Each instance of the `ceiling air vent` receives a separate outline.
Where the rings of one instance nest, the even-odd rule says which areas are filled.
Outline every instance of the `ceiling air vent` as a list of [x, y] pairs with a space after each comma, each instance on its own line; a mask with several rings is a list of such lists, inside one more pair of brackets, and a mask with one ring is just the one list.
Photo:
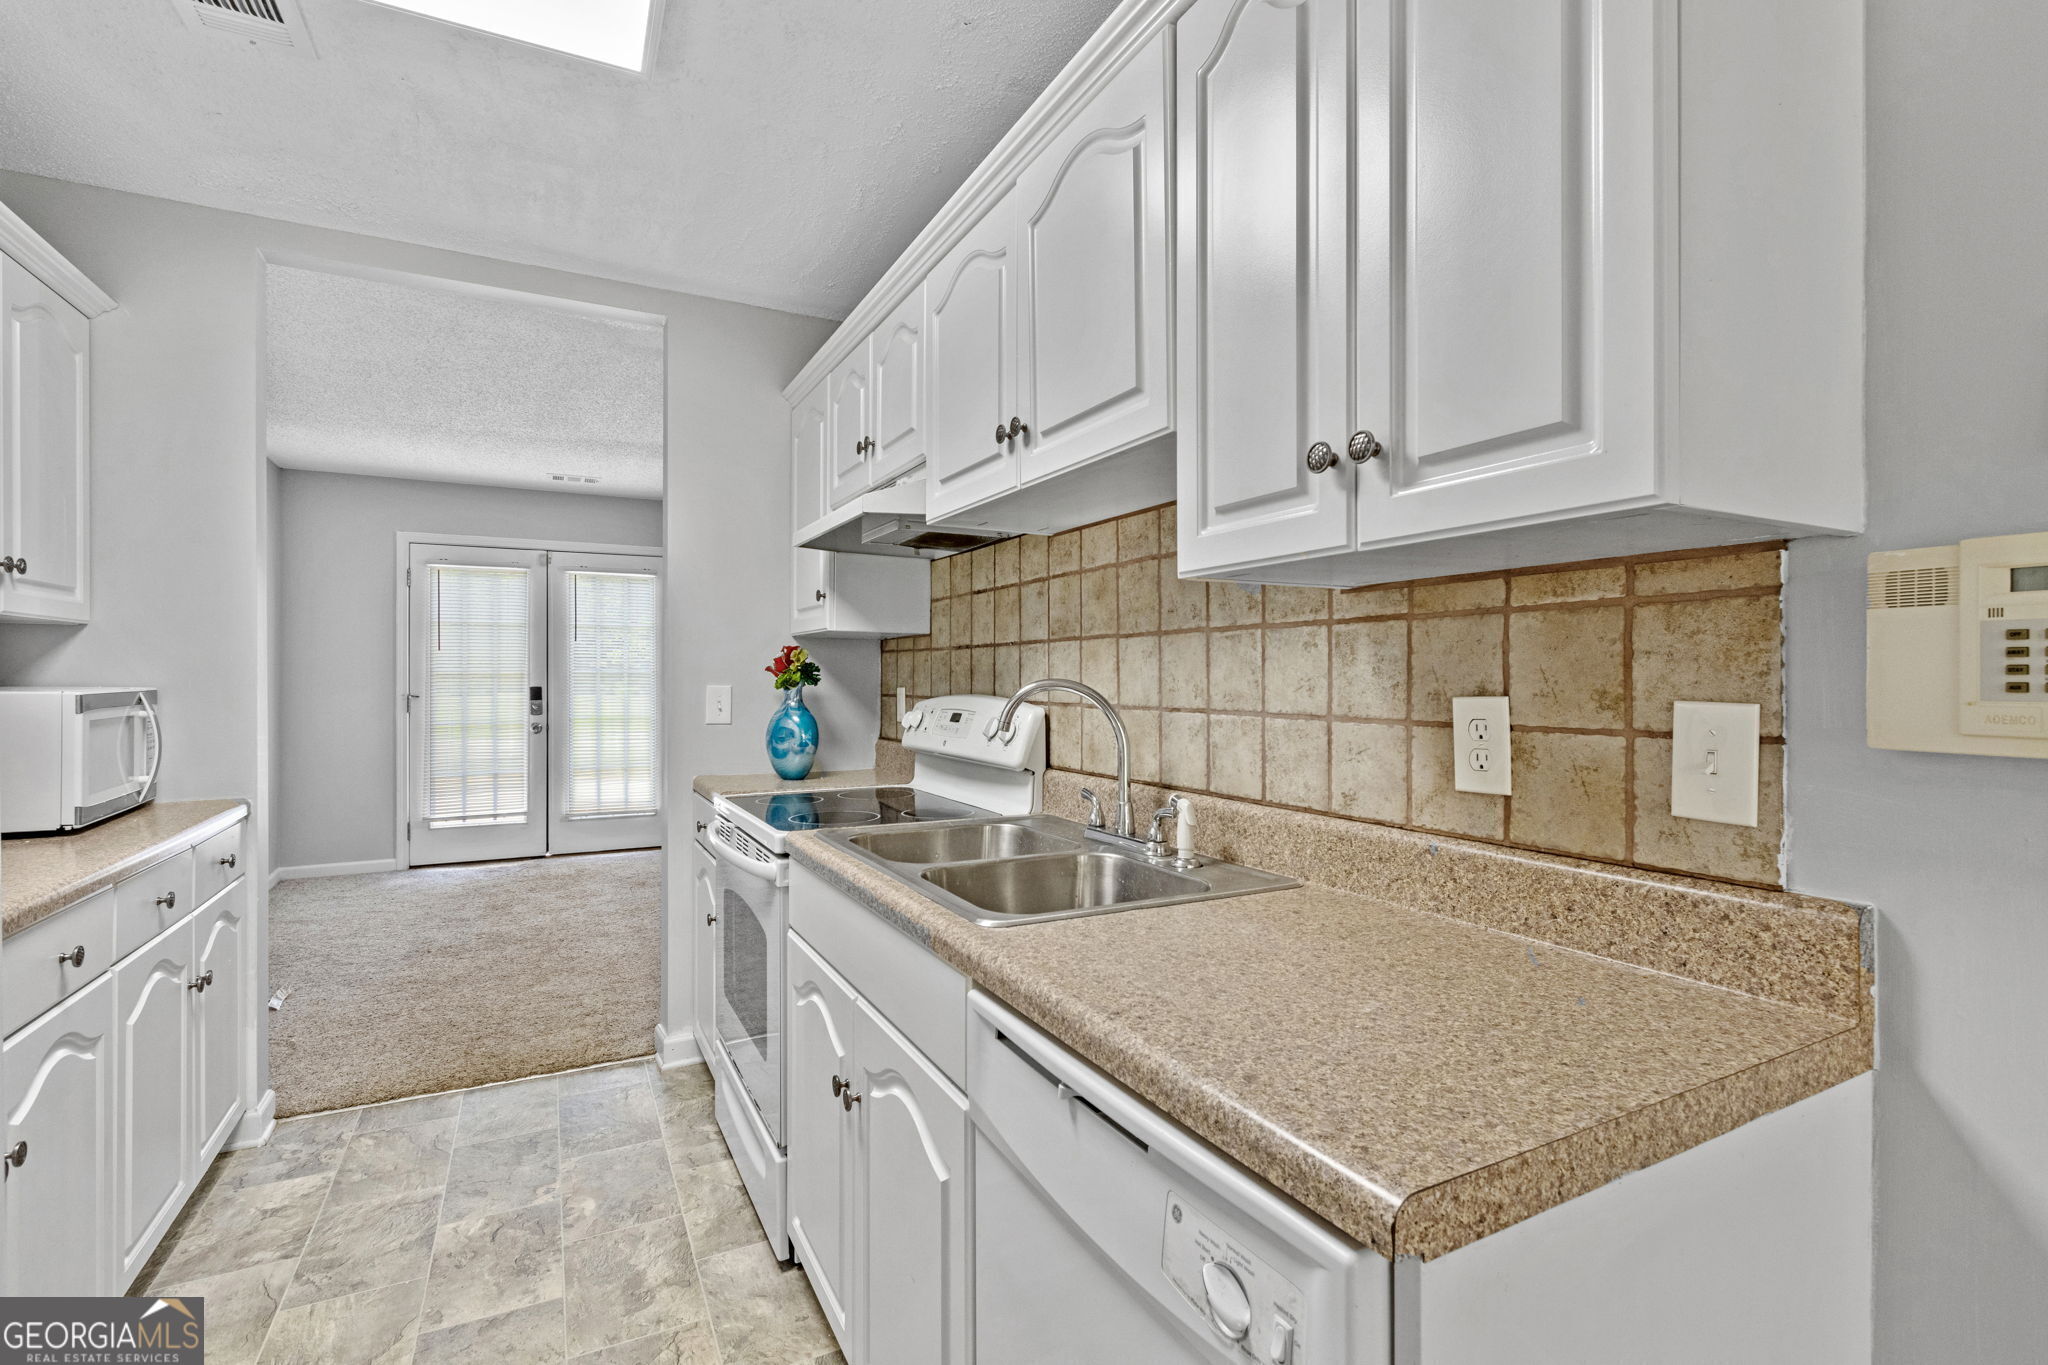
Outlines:
[[601, 481], [599, 476], [580, 474], [550, 473], [548, 477], [554, 482], [581, 485], [596, 485]]
[[1954, 602], [1956, 569], [1949, 566], [1930, 566], [1870, 573], [1868, 584], [1868, 606], [1873, 609], [1947, 606]]
[[311, 52], [313, 45], [296, 0], [173, 0], [187, 27], [258, 44]]

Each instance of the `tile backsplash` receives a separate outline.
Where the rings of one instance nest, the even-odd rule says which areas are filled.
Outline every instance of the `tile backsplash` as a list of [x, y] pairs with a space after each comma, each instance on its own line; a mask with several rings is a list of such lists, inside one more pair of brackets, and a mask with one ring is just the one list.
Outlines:
[[[882, 736], [897, 739], [895, 692], [900, 685], [915, 700], [951, 692], [1008, 693], [1025, 681], [1053, 675], [1081, 679], [1115, 701], [1131, 736], [1133, 778], [1173, 788], [1637, 866], [1779, 887], [1783, 823], [1781, 544], [1755, 545], [1335, 591], [1180, 579], [1176, 573], [1174, 510], [1166, 506], [1050, 537], [1024, 536], [934, 562], [932, 634], [884, 642]], [[1763, 711], [1761, 822], [1756, 829], [1676, 819], [1669, 814], [1670, 729], [1674, 700], [1757, 702]], [[1512, 698], [1514, 796], [1503, 798], [1453, 790], [1450, 698], [1505, 694]], [[1051, 766], [1091, 775], [1115, 771], [1109, 726], [1088, 706], [1054, 698], [1051, 705]]]

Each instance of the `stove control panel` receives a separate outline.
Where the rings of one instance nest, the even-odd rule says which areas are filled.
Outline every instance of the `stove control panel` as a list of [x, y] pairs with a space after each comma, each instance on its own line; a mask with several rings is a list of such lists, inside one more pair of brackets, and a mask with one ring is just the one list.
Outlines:
[[902, 723], [902, 741], [906, 747], [921, 753], [942, 754], [955, 759], [1015, 771], [1042, 771], [1044, 767], [1045, 715], [1044, 708], [1028, 702], [1018, 707], [1009, 733], [989, 733], [1008, 699], [993, 696], [953, 695], [926, 700], [905, 714]]

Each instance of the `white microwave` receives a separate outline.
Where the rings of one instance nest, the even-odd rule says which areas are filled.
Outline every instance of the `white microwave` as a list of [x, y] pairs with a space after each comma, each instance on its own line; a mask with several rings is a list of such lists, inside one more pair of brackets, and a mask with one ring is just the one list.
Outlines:
[[43, 833], [82, 829], [145, 804], [156, 797], [164, 744], [154, 689], [130, 687], [0, 687], [0, 834]]

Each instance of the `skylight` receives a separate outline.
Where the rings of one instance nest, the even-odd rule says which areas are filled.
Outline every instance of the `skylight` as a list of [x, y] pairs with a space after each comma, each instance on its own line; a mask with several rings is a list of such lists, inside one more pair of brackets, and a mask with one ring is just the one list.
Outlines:
[[657, 0], [375, 0], [390, 7], [637, 72], [644, 71], [650, 52], [650, 21]]

